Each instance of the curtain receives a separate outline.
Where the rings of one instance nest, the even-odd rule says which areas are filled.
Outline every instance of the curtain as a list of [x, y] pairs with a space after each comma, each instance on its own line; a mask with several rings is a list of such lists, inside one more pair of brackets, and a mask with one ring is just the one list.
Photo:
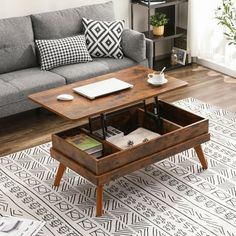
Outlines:
[[[214, 63], [231, 69], [236, 71], [236, 45], [229, 45], [224, 35], [224, 27], [216, 23], [218, 23], [215, 17], [215, 11], [222, 1], [223, 0], [189, 0], [188, 19], [188, 49], [191, 56], [206, 60]], [[236, 6], [236, 0], [235, 1]]]

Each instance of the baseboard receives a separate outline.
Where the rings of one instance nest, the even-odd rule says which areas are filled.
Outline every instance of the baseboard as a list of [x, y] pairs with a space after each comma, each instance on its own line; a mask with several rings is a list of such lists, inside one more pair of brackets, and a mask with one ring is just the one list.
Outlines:
[[201, 65], [209, 68], [220, 72], [225, 74], [231, 76], [236, 79], [236, 70], [234, 70], [230, 68], [220, 64], [217, 64], [209, 60], [201, 59], [202, 58], [198, 58], [197, 57], [196, 62]]

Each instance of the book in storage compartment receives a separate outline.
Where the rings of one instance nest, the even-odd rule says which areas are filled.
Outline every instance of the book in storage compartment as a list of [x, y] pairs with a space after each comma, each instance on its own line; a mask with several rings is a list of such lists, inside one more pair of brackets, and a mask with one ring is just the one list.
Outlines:
[[88, 135], [84, 133], [81, 133], [74, 136], [65, 138], [67, 139], [65, 140], [70, 143], [74, 146], [81, 150], [86, 152], [87, 153], [96, 157], [98, 157], [102, 156], [102, 153], [103, 147], [102, 143], [93, 138]]

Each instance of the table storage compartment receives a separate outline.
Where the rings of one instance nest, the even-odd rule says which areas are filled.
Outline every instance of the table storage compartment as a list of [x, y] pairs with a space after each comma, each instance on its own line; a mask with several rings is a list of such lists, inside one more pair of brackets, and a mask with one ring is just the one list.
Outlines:
[[52, 135], [52, 140], [53, 148], [61, 153], [66, 156], [81, 164], [83, 166], [95, 173], [97, 172], [95, 163], [97, 158], [92, 155], [90, 155], [76, 147], [72, 144], [67, 141], [66, 142], [66, 138], [74, 136], [81, 133], [85, 133], [95, 139], [102, 143], [103, 147], [102, 156], [104, 157], [108, 155], [108, 156], [115, 153], [119, 151], [119, 149], [113, 145], [112, 145], [105, 141], [97, 138], [93, 135], [90, 134], [84, 130], [80, 127], [75, 128], [71, 129], [55, 134]]
[[[101, 117], [95, 117], [91, 119], [91, 126], [88, 124], [56, 134], [52, 136], [53, 149], [62, 153], [67, 157], [72, 159], [96, 175], [101, 175], [122, 167], [130, 163], [138, 161], [146, 157], [168, 150], [167, 155], [171, 154], [171, 155], [175, 154], [176, 147], [180, 144], [199, 137], [203, 137], [204, 141], [209, 140], [208, 127], [208, 120], [177, 107], [162, 101], [158, 101], [158, 109], [156, 109], [156, 104], [150, 104], [145, 107], [142, 103], [106, 114], [105, 125], [108, 126], [112, 126], [124, 132], [125, 135], [140, 127], [145, 128], [160, 134], [160, 136], [151, 140], [123, 150], [110, 143], [107, 141], [94, 136], [91, 132], [102, 127]], [[86, 132], [93, 137], [103, 143], [104, 151], [102, 158], [96, 158], [80, 150], [65, 140], [66, 137], [75, 135], [79, 132]], [[159, 114], [154, 114], [155, 109]]]

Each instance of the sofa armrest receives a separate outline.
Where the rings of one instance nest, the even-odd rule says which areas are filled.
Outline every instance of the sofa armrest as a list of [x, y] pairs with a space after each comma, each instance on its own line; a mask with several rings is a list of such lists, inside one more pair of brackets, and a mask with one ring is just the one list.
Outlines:
[[148, 60], [149, 68], [151, 68], [152, 70], [153, 66], [153, 41], [149, 39], [146, 38], [145, 40], [146, 42], [146, 57]]
[[128, 29], [124, 29], [123, 33], [122, 34], [121, 45], [124, 55], [135, 61], [139, 63], [140, 62], [144, 61], [146, 58], [146, 45], [145, 38], [144, 34], [141, 33], [133, 30]]
[[139, 63], [142, 62], [147, 59], [148, 61], [149, 67], [152, 68], [153, 66], [153, 42], [149, 39], [145, 38], [145, 34], [129, 29], [125, 29], [122, 34], [122, 37], [121, 44], [124, 55], [130, 58]]

